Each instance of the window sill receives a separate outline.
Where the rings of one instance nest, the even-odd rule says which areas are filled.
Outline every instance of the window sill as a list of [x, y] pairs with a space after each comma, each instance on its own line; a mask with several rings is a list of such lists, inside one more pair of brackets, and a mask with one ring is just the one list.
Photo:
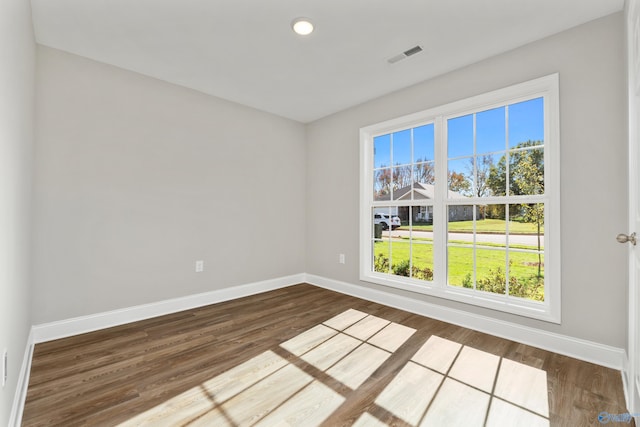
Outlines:
[[553, 323], [560, 324], [561, 318], [560, 313], [551, 313], [549, 301], [542, 302], [530, 301], [521, 298], [496, 295], [487, 292], [470, 290], [447, 285], [443, 286], [438, 285], [434, 282], [425, 282], [407, 278], [395, 279], [385, 274], [365, 273], [360, 275], [360, 280], [397, 289], [446, 299], [490, 309]]

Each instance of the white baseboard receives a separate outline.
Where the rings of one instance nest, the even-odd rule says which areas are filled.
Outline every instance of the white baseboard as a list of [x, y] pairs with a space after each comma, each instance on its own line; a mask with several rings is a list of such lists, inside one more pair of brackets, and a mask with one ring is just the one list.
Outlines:
[[629, 359], [627, 354], [625, 350], [623, 361], [623, 367], [621, 371], [621, 376], [624, 395], [626, 407], [630, 412], [633, 412], [632, 403], [629, 394]]
[[306, 274], [306, 282], [310, 284], [421, 315], [507, 339], [603, 366], [622, 371], [624, 370], [625, 351], [622, 349], [568, 336], [550, 332], [463, 311], [449, 308], [418, 300], [361, 286], [313, 275]]
[[635, 400], [636, 406], [632, 407], [633, 413], [640, 414], [640, 407], [638, 407], [638, 401], [640, 397], [640, 378], [636, 378], [635, 382], [634, 380], [635, 387], [633, 391], [635, 394], [636, 392], [634, 402]]
[[27, 340], [27, 341], [25, 350], [14, 397], [8, 426], [11, 427], [19, 427], [22, 423], [22, 416], [26, 399], [27, 392], [34, 344], [33, 339], [33, 327]]
[[294, 275], [236, 286], [188, 296], [120, 309], [43, 324], [33, 326], [33, 342], [37, 343], [49, 341], [94, 331], [190, 309], [253, 295], [305, 282], [305, 274]]
[[621, 373], [626, 407], [629, 413], [634, 414], [637, 426], [640, 421], [640, 378], [634, 379], [631, 370], [631, 362], [626, 352], [625, 351], [624, 360], [624, 368]]

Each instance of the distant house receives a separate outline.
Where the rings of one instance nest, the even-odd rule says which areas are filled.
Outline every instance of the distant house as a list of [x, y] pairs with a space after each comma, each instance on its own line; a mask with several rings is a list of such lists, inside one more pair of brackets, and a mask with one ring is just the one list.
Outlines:
[[[416, 182], [412, 185], [393, 191], [393, 200], [419, 200], [434, 199], [435, 195], [435, 185]], [[449, 222], [473, 220], [473, 209], [471, 205], [458, 205], [449, 207]], [[433, 206], [412, 206], [411, 212], [413, 223], [433, 223]], [[397, 213], [403, 224], [409, 224], [410, 208], [406, 206], [397, 207]], [[448, 193], [449, 198], [456, 199], [463, 199], [467, 197], [457, 192], [449, 190]], [[389, 200], [390, 196], [386, 195], [376, 200]], [[480, 214], [478, 210], [477, 217]]]

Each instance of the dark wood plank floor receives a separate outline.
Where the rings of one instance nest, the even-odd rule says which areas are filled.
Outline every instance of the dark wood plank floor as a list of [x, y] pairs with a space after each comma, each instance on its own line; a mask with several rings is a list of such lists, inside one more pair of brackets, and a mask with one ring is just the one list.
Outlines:
[[[324, 426], [351, 425], [357, 420], [372, 419], [392, 425], [411, 425], [391, 411], [382, 409], [375, 401], [430, 337], [436, 336], [491, 355], [546, 371], [548, 402], [548, 423], [553, 426], [576, 426], [599, 425], [598, 414], [604, 411], [613, 414], [626, 413], [620, 372], [442, 322], [308, 285], [302, 284], [279, 290], [60, 340], [39, 344], [35, 347], [23, 420], [25, 426], [119, 425], [141, 415], [266, 352], [272, 352], [324, 384], [340, 397], [340, 403], [324, 420]], [[354, 309], [414, 329], [414, 333], [395, 351], [356, 390], [348, 387], [283, 349], [281, 344], [349, 309]]]

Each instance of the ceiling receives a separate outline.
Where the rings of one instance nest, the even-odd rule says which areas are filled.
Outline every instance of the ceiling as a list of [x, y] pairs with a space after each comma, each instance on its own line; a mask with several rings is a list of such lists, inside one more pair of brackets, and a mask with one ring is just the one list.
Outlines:
[[[34, 28], [38, 43], [143, 74], [305, 123], [561, 31], [623, 9], [623, 0], [248, 0], [32, 0]], [[291, 31], [291, 21], [300, 16], [310, 17], [317, 29], [309, 36], [298, 36]], [[386, 60], [417, 45], [423, 46], [424, 51], [392, 65]]]

